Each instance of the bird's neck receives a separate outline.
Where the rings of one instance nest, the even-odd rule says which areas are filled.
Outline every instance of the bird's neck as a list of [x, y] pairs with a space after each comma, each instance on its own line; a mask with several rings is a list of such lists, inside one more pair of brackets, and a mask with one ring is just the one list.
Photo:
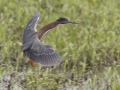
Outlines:
[[58, 21], [54, 21], [56, 22], [53, 22], [45, 26], [38, 31], [38, 38], [41, 39], [43, 35], [44, 35], [51, 29], [55, 27], [60, 24]]

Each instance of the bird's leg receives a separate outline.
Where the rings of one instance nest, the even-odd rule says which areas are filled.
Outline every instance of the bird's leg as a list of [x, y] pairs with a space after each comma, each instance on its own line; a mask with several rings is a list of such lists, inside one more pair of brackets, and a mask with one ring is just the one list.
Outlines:
[[31, 59], [30, 62], [30, 63], [32, 67], [34, 67], [34, 63]]

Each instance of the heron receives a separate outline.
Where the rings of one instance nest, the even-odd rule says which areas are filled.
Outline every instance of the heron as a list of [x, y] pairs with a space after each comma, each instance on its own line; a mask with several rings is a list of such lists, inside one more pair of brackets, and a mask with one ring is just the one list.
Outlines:
[[68, 19], [60, 17], [60, 18], [53, 22], [43, 27], [42, 27], [38, 32], [36, 28], [37, 24], [40, 14], [37, 12], [38, 13], [34, 14], [28, 22], [24, 30], [23, 37], [23, 45], [22, 49], [23, 51], [23, 55], [29, 58], [30, 59], [30, 63], [33, 67], [34, 65], [34, 63], [38, 63], [43, 66], [53, 66], [58, 64], [62, 61], [62, 57], [52, 48], [52, 46], [45, 44], [44, 45], [41, 41], [40, 43], [40, 40], [42, 37], [43, 36], [49, 31], [53, 28], [60, 24], [65, 24], [69, 23], [74, 24], [78, 24], [75, 22], [70, 22]]

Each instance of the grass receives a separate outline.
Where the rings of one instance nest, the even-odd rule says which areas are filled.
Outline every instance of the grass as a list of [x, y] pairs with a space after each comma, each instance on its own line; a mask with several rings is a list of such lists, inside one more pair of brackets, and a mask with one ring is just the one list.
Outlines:
[[[15, 90], [64, 90], [62, 89], [71, 90], [119, 90], [120, 84], [120, 43], [119, 39], [120, 35], [120, 1], [118, 0], [72, 0], [74, 1], [66, 0], [62, 0], [58, 1], [54, 0], [41, 0], [35, 1], [25, 0], [27, 1], [21, 0], [13, 0], [8, 2], [7, 0], [0, 1], [0, 26], [1, 24], [0, 33], [0, 89]], [[70, 25], [70, 24], [58, 26], [51, 31], [45, 36], [41, 39], [41, 42], [52, 45], [57, 52], [59, 52], [63, 59], [62, 63], [58, 66], [50, 68], [46, 68], [36, 64], [34, 68], [29, 65], [29, 58], [23, 58], [22, 51], [22, 37], [24, 28], [31, 16], [33, 16], [36, 12], [40, 12], [40, 17], [37, 28], [39, 30], [43, 26], [57, 19], [62, 16], [67, 18], [72, 21], [75, 21], [81, 23], [78, 25]]]

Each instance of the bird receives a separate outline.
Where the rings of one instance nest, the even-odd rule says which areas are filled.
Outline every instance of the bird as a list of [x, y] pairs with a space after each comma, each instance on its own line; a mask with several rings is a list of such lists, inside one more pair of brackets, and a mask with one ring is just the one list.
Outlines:
[[70, 22], [68, 19], [61, 17], [55, 21], [43, 27], [42, 27], [38, 32], [36, 28], [38, 20], [40, 15], [38, 11], [37, 13], [34, 14], [28, 22], [24, 30], [23, 35], [23, 41], [22, 39], [23, 47], [22, 45], [23, 56], [27, 57], [31, 60], [30, 61], [31, 66], [34, 66], [34, 63], [38, 63], [42, 66], [44, 66], [48, 67], [53, 66], [58, 64], [62, 61], [62, 57], [52, 48], [52, 46], [45, 44], [44, 44], [41, 42], [40, 41], [41, 38], [49, 31], [53, 28], [60, 24], [65, 24], [69, 23], [74, 24], [79, 24], [75, 22]]

